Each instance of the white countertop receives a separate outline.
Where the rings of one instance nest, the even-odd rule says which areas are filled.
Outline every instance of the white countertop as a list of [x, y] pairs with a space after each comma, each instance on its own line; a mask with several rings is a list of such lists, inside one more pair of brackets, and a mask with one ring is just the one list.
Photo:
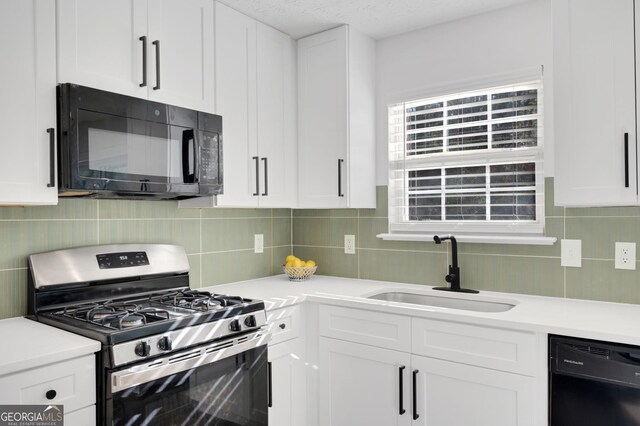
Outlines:
[[[307, 301], [354, 307], [442, 320], [468, 322], [490, 326], [524, 330], [640, 345], [640, 305], [580, 300], [483, 291], [479, 295], [467, 294], [454, 294], [432, 290], [431, 286], [394, 283], [323, 276], [314, 276], [308, 281], [298, 283], [289, 281], [285, 274], [271, 277], [209, 287], [204, 289], [214, 292], [232, 294], [264, 300], [267, 311]], [[509, 302], [518, 305], [508, 311], [492, 313], [470, 311], [368, 299], [365, 297], [377, 293], [396, 290], [414, 292], [442, 297], [457, 297]]]
[[19, 317], [0, 320], [0, 340], [4, 342], [3, 347], [0, 351], [0, 376], [54, 363], [84, 355], [91, 354], [100, 350], [100, 342], [93, 340], [25, 318]]

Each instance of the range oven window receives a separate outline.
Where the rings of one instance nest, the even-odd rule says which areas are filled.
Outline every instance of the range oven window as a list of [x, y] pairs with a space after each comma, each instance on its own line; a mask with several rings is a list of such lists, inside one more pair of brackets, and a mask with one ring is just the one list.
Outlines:
[[175, 426], [182, 425], [243, 426], [267, 426], [267, 346], [259, 346], [236, 355], [165, 377], [157, 378], [152, 374], [148, 381], [113, 394], [107, 404], [107, 420], [107, 424], [132, 426], [137, 425], [152, 425]]
[[175, 183], [190, 183], [194, 181], [196, 155], [195, 132], [193, 128], [189, 128], [146, 121], [83, 110], [78, 110], [79, 129], [78, 160], [78, 173], [81, 178], [170, 184]]

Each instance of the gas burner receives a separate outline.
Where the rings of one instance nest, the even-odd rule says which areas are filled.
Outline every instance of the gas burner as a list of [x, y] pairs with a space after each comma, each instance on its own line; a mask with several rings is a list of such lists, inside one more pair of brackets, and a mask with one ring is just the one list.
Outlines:
[[116, 321], [118, 326], [117, 328], [123, 329], [137, 327], [146, 324], [146, 320], [144, 315], [137, 314], [128, 314], [121, 317], [120, 319]]
[[172, 292], [167, 294], [151, 297], [150, 300], [163, 305], [200, 311], [217, 310], [222, 309], [233, 305], [237, 305], [245, 302], [243, 298], [223, 295], [213, 295], [209, 292], [194, 290], [180, 290], [182, 291]]

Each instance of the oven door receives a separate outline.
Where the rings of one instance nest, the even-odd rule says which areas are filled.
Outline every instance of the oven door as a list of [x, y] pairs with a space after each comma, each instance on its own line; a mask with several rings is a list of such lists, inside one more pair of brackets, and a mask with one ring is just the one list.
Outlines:
[[140, 365], [109, 373], [107, 385], [111, 389], [107, 393], [105, 425], [158, 425], [169, 426], [178, 425], [267, 426], [268, 412], [268, 390], [267, 345], [269, 335], [254, 333], [249, 335], [181, 352]]

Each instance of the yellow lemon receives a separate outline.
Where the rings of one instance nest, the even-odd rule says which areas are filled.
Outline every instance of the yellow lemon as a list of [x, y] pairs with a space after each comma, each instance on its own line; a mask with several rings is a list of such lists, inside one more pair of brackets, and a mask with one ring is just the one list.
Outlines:
[[296, 267], [300, 267], [304, 266], [304, 262], [303, 262], [299, 259], [296, 258], [293, 262], [293, 266]]
[[309, 267], [311, 267], [316, 266], [316, 262], [312, 260], [307, 260], [306, 262], [306, 266]]
[[288, 261], [285, 263], [285, 267], [292, 267], [294, 266], [294, 262], [292, 261]]
[[293, 261], [298, 258], [293, 255], [288, 255], [285, 260], [285, 262], [288, 262]]

